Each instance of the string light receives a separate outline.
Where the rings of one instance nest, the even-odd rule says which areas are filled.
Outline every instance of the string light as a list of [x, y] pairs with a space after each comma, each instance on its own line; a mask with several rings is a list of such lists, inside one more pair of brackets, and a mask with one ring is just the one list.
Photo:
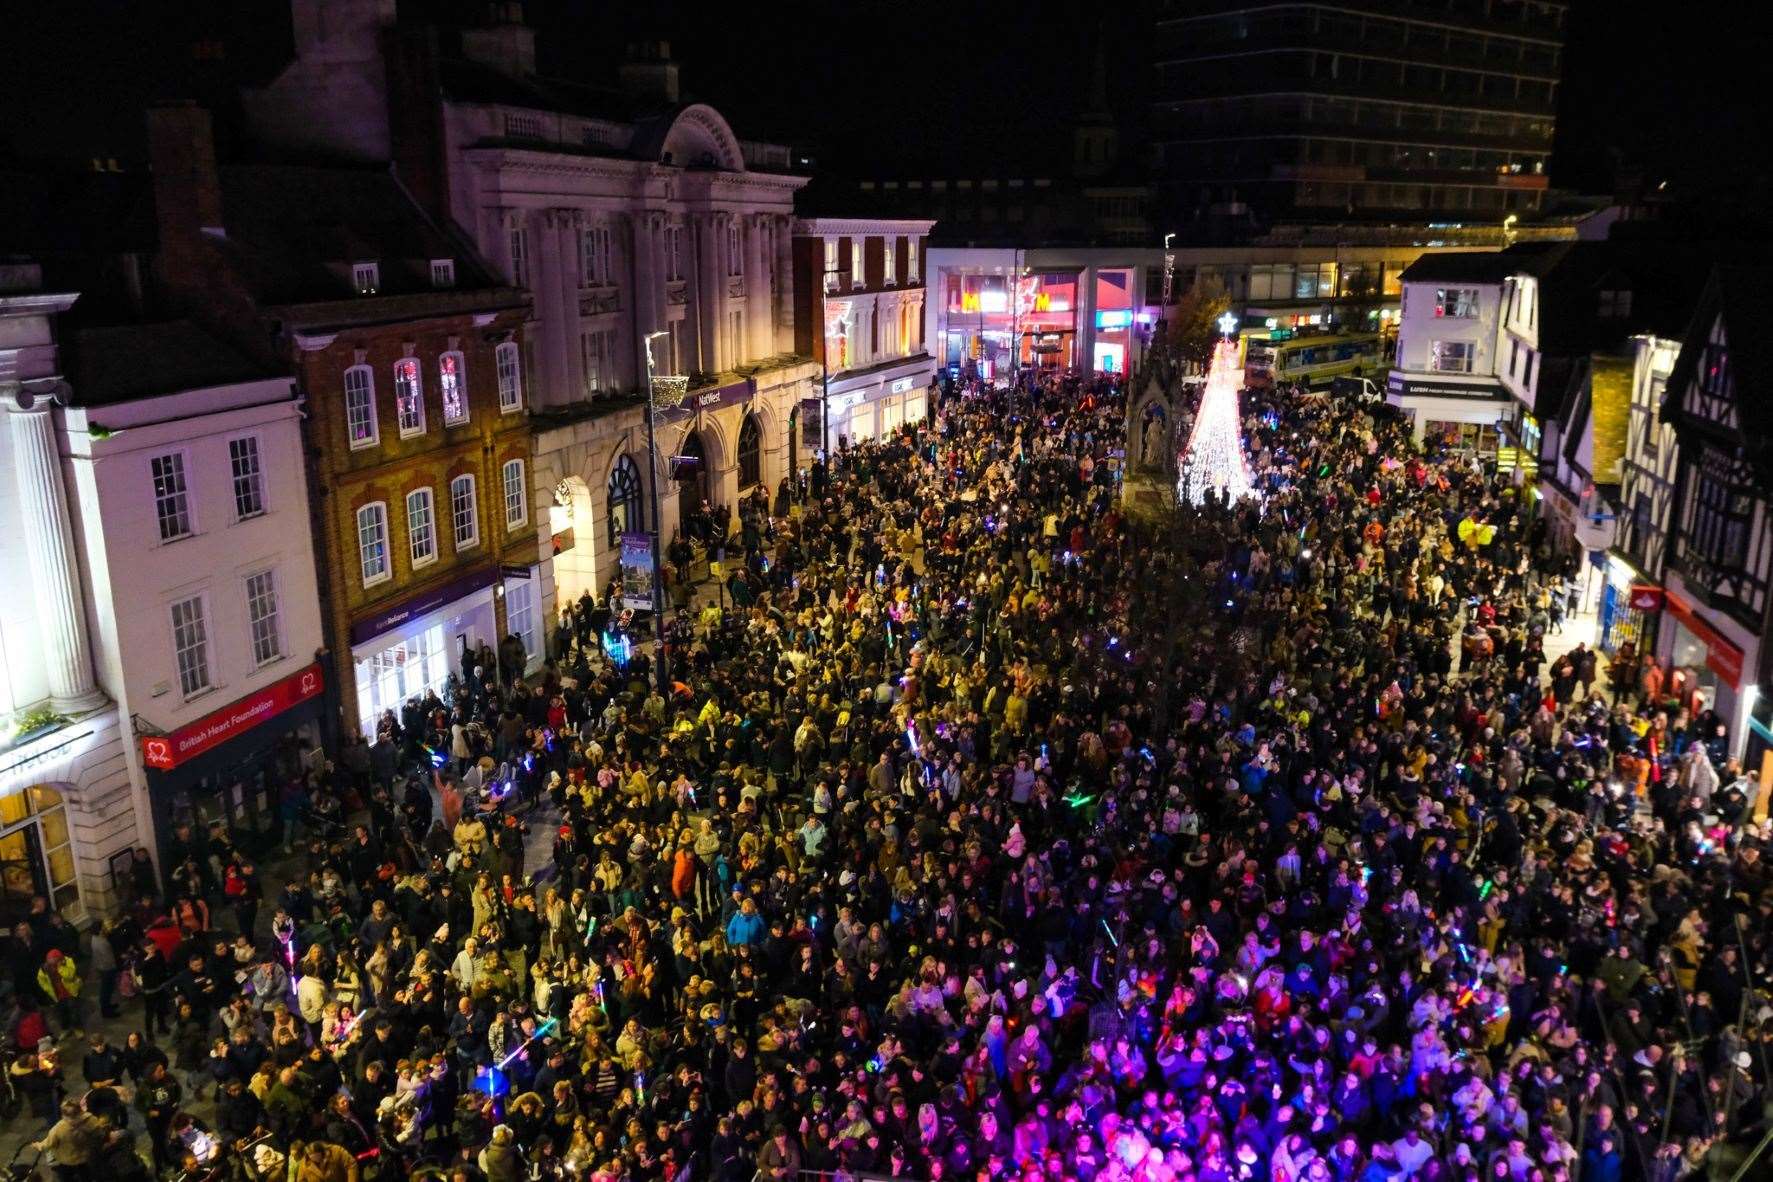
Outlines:
[[[1202, 505], [1210, 494], [1224, 496], [1234, 503], [1255, 493], [1240, 434], [1241, 413], [1239, 391], [1243, 380], [1235, 341], [1229, 337], [1217, 343], [1197, 415], [1180, 466], [1179, 495], [1188, 502]], [[1230, 332], [1226, 326], [1236, 322], [1227, 314], [1220, 326]]]

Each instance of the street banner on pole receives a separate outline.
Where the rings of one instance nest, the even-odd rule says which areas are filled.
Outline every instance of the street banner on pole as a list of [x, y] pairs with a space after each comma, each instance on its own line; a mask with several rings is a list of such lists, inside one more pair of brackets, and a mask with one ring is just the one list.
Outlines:
[[636, 610], [651, 610], [653, 606], [653, 591], [656, 574], [653, 563], [651, 536], [645, 533], [623, 533], [620, 544], [620, 561], [622, 584], [622, 607]]

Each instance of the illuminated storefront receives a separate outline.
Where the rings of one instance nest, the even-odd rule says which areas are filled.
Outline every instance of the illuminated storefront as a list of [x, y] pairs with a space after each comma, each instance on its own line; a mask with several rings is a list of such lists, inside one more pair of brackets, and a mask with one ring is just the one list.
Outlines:
[[1127, 261], [1129, 255], [1093, 249], [1024, 251], [975, 248], [935, 248], [930, 256], [932, 282], [939, 294], [930, 306], [935, 317], [929, 331], [939, 361], [951, 374], [975, 374], [990, 381], [1006, 378], [1012, 368], [1091, 369], [1122, 374], [1137, 364], [1155, 326], [1159, 309], [1146, 303], [1149, 263]]

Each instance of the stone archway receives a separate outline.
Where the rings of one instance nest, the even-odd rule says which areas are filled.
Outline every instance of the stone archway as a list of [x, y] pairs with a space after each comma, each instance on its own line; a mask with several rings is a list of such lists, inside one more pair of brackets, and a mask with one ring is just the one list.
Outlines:
[[563, 605], [576, 600], [586, 592], [596, 595], [598, 585], [596, 561], [601, 531], [590, 487], [579, 475], [566, 475], [555, 484], [550, 509], [550, 524], [553, 543], [553, 564], [557, 602]]

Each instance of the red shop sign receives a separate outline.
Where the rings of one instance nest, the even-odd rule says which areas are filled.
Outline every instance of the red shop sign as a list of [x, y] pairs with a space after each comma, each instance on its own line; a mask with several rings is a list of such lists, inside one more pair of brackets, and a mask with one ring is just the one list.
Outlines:
[[1689, 604], [1673, 593], [1665, 593], [1665, 601], [1668, 611], [1686, 627], [1707, 649], [1706, 665], [1734, 688], [1740, 688], [1743, 662], [1742, 650], [1695, 613]]
[[1632, 609], [1641, 612], [1652, 612], [1662, 609], [1664, 592], [1661, 587], [1650, 585], [1633, 585], [1629, 591], [1629, 602]]
[[146, 736], [142, 738], [143, 760], [149, 766], [163, 770], [169, 770], [272, 718], [290, 708], [319, 695], [324, 689], [321, 666], [317, 663], [164, 736]]

